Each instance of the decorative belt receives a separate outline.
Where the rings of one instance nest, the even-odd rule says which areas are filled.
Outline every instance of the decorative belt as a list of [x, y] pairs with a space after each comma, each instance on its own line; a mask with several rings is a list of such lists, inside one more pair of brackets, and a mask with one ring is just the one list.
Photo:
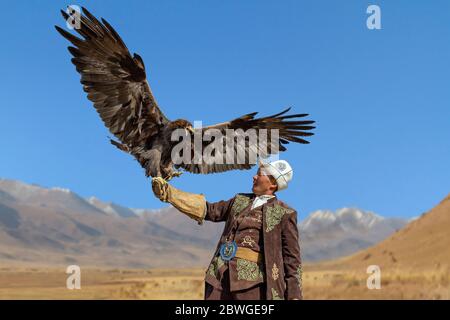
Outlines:
[[255, 251], [249, 248], [243, 247], [238, 247], [235, 241], [229, 242], [229, 241], [222, 244], [220, 248], [220, 254], [221, 258], [225, 261], [229, 261], [235, 257], [251, 261], [257, 263], [263, 263], [263, 254]]
[[243, 247], [239, 247], [238, 246], [237, 251], [235, 256], [239, 258], [251, 261], [257, 263], [262, 263], [264, 258], [263, 254], [259, 252], [257, 252], [249, 248]]

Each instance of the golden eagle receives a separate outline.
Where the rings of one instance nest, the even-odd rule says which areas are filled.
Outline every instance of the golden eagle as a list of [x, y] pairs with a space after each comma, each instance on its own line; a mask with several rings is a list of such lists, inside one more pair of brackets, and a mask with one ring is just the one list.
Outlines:
[[[81, 76], [81, 82], [89, 100], [93, 102], [95, 108], [106, 126], [119, 141], [111, 140], [112, 144], [124, 151], [133, 155], [145, 170], [147, 176], [169, 178], [181, 174], [173, 168], [182, 168], [188, 172], [205, 174], [237, 169], [250, 169], [255, 163], [250, 161], [249, 152], [256, 147], [254, 143], [250, 143], [248, 136], [244, 136], [245, 144], [235, 144], [215, 154], [227, 159], [236, 159], [240, 150], [244, 152], [244, 161], [207, 161], [206, 157], [196, 162], [173, 163], [172, 150], [178, 141], [172, 141], [172, 133], [177, 129], [182, 129], [188, 136], [193, 137], [197, 134], [203, 135], [211, 128], [224, 134], [232, 129], [236, 132], [234, 138], [238, 139], [250, 129], [257, 133], [267, 130], [267, 156], [287, 149], [283, 145], [291, 141], [305, 144], [309, 142], [300, 137], [311, 136], [314, 121], [297, 119], [309, 114], [299, 114], [285, 115], [290, 108], [271, 116], [255, 118], [257, 112], [247, 114], [233, 120], [215, 125], [194, 129], [189, 121], [182, 119], [170, 121], [159, 108], [147, 81], [143, 59], [137, 54], [131, 55], [127, 47], [119, 35], [107, 21], [102, 18], [100, 23], [87, 9], [83, 8], [80, 14], [79, 28], [74, 28], [82, 38], [77, 37], [57, 26], [54, 26], [60, 34], [73, 44], [67, 48], [73, 56], [72, 61]], [[214, 140], [200, 142], [200, 151], [204, 151]], [[278, 138], [274, 143], [270, 138], [273, 129], [277, 129]], [[188, 149], [193, 153], [195, 148], [193, 139], [189, 139]], [[68, 21], [69, 15], [61, 10], [64, 19]]]

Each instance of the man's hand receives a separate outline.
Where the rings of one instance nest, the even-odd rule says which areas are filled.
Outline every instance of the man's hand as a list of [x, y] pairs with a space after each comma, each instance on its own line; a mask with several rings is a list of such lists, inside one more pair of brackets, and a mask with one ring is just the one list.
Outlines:
[[167, 181], [160, 177], [152, 178], [152, 186], [153, 192], [157, 198], [164, 202], [167, 202], [171, 204], [177, 209], [191, 218], [197, 220], [201, 224], [205, 216], [206, 210], [206, 201], [204, 196], [200, 194], [196, 194], [185, 192], [174, 187], [170, 185]]
[[152, 188], [154, 195], [162, 201], [164, 202], [168, 202], [168, 192], [169, 184], [165, 180], [160, 177], [154, 177], [156, 178], [152, 178]]

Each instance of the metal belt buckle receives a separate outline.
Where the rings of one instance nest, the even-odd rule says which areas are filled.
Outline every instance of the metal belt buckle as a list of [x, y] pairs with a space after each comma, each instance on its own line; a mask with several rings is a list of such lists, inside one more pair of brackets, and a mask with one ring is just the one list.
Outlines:
[[231, 241], [227, 241], [227, 242], [222, 244], [220, 248], [220, 254], [221, 258], [225, 261], [229, 261], [233, 258], [235, 257], [237, 249], [237, 245], [235, 241], [229, 242]]

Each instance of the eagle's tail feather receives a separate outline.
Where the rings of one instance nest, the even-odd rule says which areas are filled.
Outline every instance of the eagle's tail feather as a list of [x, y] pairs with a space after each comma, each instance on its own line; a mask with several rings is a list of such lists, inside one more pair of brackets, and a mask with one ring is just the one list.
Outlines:
[[112, 144], [118, 148], [119, 149], [123, 151], [128, 153], [130, 152], [130, 148], [126, 145], [118, 142], [114, 140], [110, 139], [111, 144]]

